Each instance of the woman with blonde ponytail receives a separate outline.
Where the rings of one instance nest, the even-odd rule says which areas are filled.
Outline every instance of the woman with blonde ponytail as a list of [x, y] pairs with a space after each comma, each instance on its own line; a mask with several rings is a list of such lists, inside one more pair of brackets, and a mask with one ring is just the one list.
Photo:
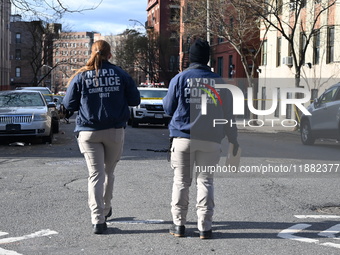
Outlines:
[[67, 110], [71, 112], [78, 111], [75, 132], [79, 132], [78, 139], [79, 148], [85, 158], [89, 174], [88, 183], [88, 202], [91, 213], [91, 219], [94, 234], [102, 234], [107, 230], [106, 219], [112, 215], [112, 207], [111, 203], [114, 180], [114, 171], [117, 163], [121, 156], [123, 148], [125, 129], [129, 116], [129, 106], [137, 106], [140, 102], [140, 95], [135, 83], [129, 75], [119, 67], [109, 62], [111, 55], [110, 45], [105, 40], [100, 40], [93, 43], [91, 50], [91, 55], [85, 66], [76, 71], [69, 81], [67, 90], [63, 103]]

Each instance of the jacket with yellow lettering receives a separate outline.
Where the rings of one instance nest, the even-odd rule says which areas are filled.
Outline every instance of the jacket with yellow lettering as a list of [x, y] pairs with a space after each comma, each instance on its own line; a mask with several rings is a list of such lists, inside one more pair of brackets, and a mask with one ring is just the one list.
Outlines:
[[70, 111], [79, 111], [76, 120], [76, 126], [75, 131], [92, 131], [113, 128], [119, 128], [126, 127], [127, 120], [129, 119], [129, 106], [136, 106], [140, 104], [140, 95], [135, 83], [131, 77], [123, 70], [119, 67], [107, 61], [103, 61], [102, 66], [98, 73], [94, 70], [86, 71], [78, 74], [72, 79], [70, 83], [63, 101], [65, 108]]

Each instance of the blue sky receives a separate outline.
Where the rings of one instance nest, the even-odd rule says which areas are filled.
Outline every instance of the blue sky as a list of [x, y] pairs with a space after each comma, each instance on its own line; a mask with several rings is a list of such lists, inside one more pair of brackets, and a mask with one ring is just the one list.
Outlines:
[[[101, 33], [102, 35], [117, 34], [123, 32], [125, 29], [134, 27], [134, 22], [128, 20], [133, 19], [145, 23], [147, 16], [146, 8], [147, 6], [147, 0], [103, 0], [99, 7], [94, 10], [86, 11], [82, 13], [74, 13], [66, 14], [62, 20], [62, 23], [73, 31], [95, 31]], [[93, 5], [95, 1], [82, 0], [81, 2], [85, 8]], [[77, 6], [79, 6], [79, 0], [73, 0]], [[72, 0], [69, 0], [69, 4]]]
[[38, 14], [33, 14], [29, 11], [23, 12], [21, 8], [16, 8], [14, 3], [12, 6], [12, 14], [20, 14], [25, 21], [41, 19], [49, 22], [53, 21], [54, 22], [63, 24], [63, 30], [69, 31], [86, 32], [96, 31], [103, 35], [116, 34], [122, 33], [125, 29], [134, 27], [135, 22], [129, 21], [129, 19], [137, 20], [144, 24], [147, 18], [147, 14], [146, 9], [148, 0], [59, 0], [66, 9], [76, 10], [89, 9], [98, 6], [96, 9], [80, 12], [66, 13], [62, 19], [56, 19], [56, 16], [52, 14], [51, 10], [47, 8], [48, 5], [53, 6], [59, 6], [56, 0], [27, 0], [23, 1], [19, 0], [12, 0], [17, 5], [26, 7], [22, 3], [27, 3], [31, 9], [38, 11]]

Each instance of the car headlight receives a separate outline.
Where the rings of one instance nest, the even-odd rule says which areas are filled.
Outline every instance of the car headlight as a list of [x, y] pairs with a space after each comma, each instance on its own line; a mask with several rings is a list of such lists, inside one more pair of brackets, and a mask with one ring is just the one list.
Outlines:
[[140, 103], [139, 108], [146, 108], [145, 105], [146, 104], [141, 104]]
[[47, 120], [47, 114], [46, 113], [44, 114], [34, 114], [33, 119], [33, 121], [42, 121]]

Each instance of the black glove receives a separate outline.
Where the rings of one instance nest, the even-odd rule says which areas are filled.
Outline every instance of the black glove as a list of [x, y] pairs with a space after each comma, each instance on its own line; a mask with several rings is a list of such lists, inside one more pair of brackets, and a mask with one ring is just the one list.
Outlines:
[[239, 148], [239, 146], [238, 142], [233, 143], [234, 147], [233, 148], [233, 156], [236, 156]]

